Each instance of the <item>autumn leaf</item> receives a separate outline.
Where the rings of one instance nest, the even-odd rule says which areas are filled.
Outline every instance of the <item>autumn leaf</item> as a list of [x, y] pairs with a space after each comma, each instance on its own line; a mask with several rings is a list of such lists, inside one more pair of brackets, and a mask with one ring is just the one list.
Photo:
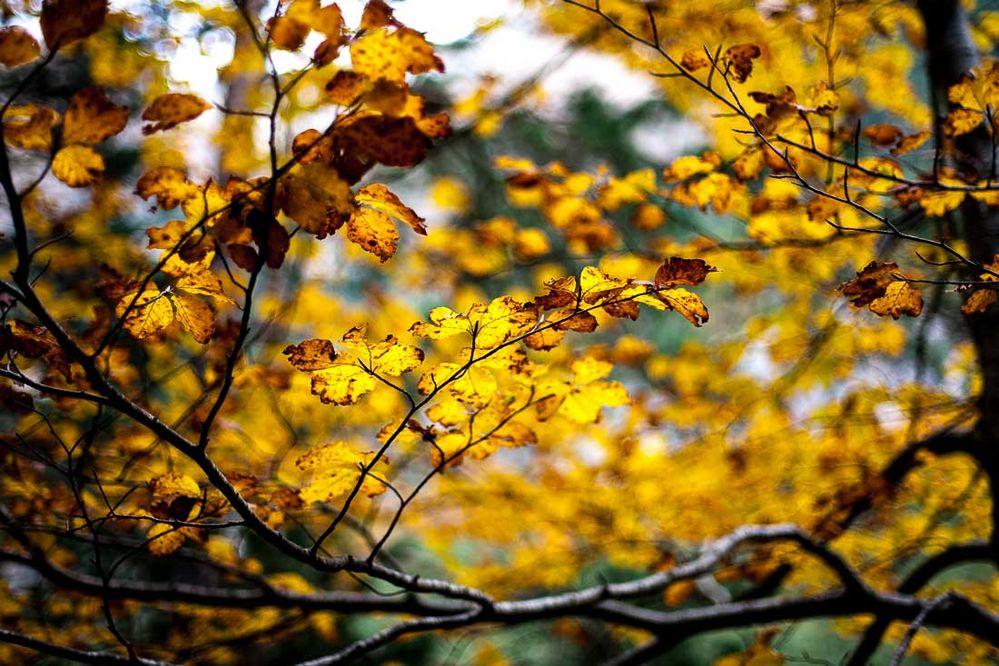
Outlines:
[[[374, 456], [372, 452], [357, 452], [354, 447], [346, 442], [338, 440], [312, 448], [297, 459], [296, 464], [302, 471], [312, 472], [312, 481], [302, 489], [300, 494], [301, 498], [307, 505], [336, 500], [351, 492], [361, 477], [362, 469], [370, 464]], [[387, 489], [383, 483], [370, 475], [365, 475], [360, 492], [370, 496], [381, 494]]]
[[345, 405], [356, 404], [362, 396], [374, 389], [380, 376], [398, 377], [411, 371], [423, 362], [424, 354], [419, 348], [402, 344], [392, 335], [377, 343], [370, 343], [366, 338], [367, 326], [353, 327], [340, 338], [346, 353], [337, 354], [331, 341], [319, 339], [306, 340], [298, 345], [288, 345], [283, 352], [298, 371], [311, 372], [312, 392], [327, 404]]
[[14, 319], [7, 322], [3, 329], [0, 329], [0, 351], [13, 352], [30, 359], [43, 359], [54, 370], [60, 372], [67, 381], [72, 379], [72, 372], [70, 363], [65, 353], [51, 332], [43, 326], [32, 324], [18, 319]]
[[325, 369], [332, 366], [337, 357], [333, 345], [330, 341], [321, 339], [310, 339], [302, 342], [297, 345], [289, 345], [281, 352], [288, 357], [288, 361], [299, 371], [312, 371]]
[[192, 295], [169, 291], [146, 290], [140, 293], [134, 292], [123, 297], [118, 303], [115, 314], [123, 320], [122, 326], [136, 338], [143, 339], [161, 332], [176, 321], [200, 343], [205, 345], [210, 339], [214, 329], [214, 314], [209, 306], [202, 300]]
[[966, 315], [975, 315], [986, 311], [999, 299], [999, 295], [994, 289], [984, 288], [980, 288], [971, 292], [960, 309]]
[[185, 174], [182, 170], [172, 167], [160, 166], [149, 170], [138, 179], [135, 192], [144, 199], [155, 197], [159, 206], [166, 210], [174, 208], [182, 203], [199, 195], [201, 191], [199, 187], [188, 180]]
[[303, 46], [311, 28], [304, 23], [290, 16], [280, 16], [268, 19], [267, 28], [270, 40], [280, 49], [294, 51], [299, 49]]
[[384, 185], [375, 183], [361, 188], [356, 195], [356, 203], [365, 205], [387, 214], [407, 224], [417, 233], [423, 235], [427, 233], [424, 219], [420, 217], [410, 208], [404, 205], [399, 198]]
[[689, 285], [694, 286], [703, 282], [709, 273], [717, 271], [715, 267], [708, 265], [703, 259], [685, 259], [678, 257], [672, 257], [665, 260], [663, 264], [658, 268], [654, 280], [656, 287], [673, 287], [679, 285]]
[[115, 105], [109, 100], [104, 92], [98, 88], [91, 87], [82, 90], [74, 96], [65, 114], [63, 124], [63, 141], [68, 144], [74, 143], [95, 144], [121, 132], [127, 121], [129, 112], [127, 107]]
[[872, 260], [862, 271], [857, 273], [857, 277], [841, 285], [840, 289], [843, 294], [850, 299], [853, 305], [859, 307], [867, 305], [884, 295], [887, 288], [895, 279], [894, 275], [898, 270], [898, 265], [892, 262], [880, 264]]
[[697, 49], [684, 52], [680, 61], [681, 66], [688, 71], [693, 72], [708, 66], [710, 61], [702, 49]]
[[392, 257], [397, 250], [400, 237], [390, 217], [381, 211], [370, 208], [359, 208], [352, 213], [346, 225], [346, 233], [348, 238], [362, 249], [377, 256], [383, 262]]
[[345, 406], [355, 404], [366, 394], [374, 390], [377, 384], [376, 379], [365, 369], [357, 365], [341, 364], [314, 373], [311, 378], [311, 389], [313, 394], [319, 397], [323, 403]]
[[890, 316], [894, 319], [898, 319], [903, 314], [914, 317], [918, 317], [922, 310], [923, 304], [920, 292], [905, 281], [893, 281], [886, 287], [884, 295], [872, 301], [869, 306], [870, 310], [880, 316]]
[[750, 76], [753, 66], [753, 61], [761, 55], [761, 49], [757, 46], [753, 44], [740, 44], [728, 48], [724, 53], [723, 58], [730, 70], [735, 81], [742, 83]]
[[52, 130], [59, 121], [59, 116], [57, 112], [50, 108], [31, 105], [12, 106], [8, 111], [4, 120], [3, 130], [5, 143], [10, 146], [27, 150], [46, 151], [50, 150], [53, 144], [52, 139]]
[[147, 135], [170, 129], [181, 123], [193, 120], [212, 106], [196, 95], [183, 93], [168, 93], [159, 96], [143, 111], [141, 119], [150, 123], [142, 127], [143, 134]]
[[182, 530], [175, 528], [167, 523], [156, 523], [147, 530], [146, 536], [150, 553], [155, 557], [165, 557], [174, 553], [180, 549], [187, 539], [186, 534]]
[[285, 213], [305, 230], [318, 238], [322, 238], [335, 231], [341, 226], [343, 218], [354, 211], [353, 195], [348, 185], [343, 181], [335, 170], [326, 165], [317, 163], [297, 165], [282, 180], [283, 192], [282, 207]]
[[54, 175], [60, 180], [70, 187], [84, 187], [92, 185], [101, 179], [105, 166], [101, 155], [88, 146], [73, 144], [60, 149], [53, 160], [51, 168]]
[[19, 26], [10, 26], [0, 29], [0, 64], [8, 68], [13, 68], [37, 59], [40, 55], [40, 47], [36, 39], [26, 30]]
[[407, 73], [420, 74], [434, 70], [444, 72], [444, 66], [422, 34], [408, 28], [401, 28], [391, 31], [381, 28], [366, 33], [350, 45], [351, 60], [354, 71], [362, 74], [373, 80], [380, 79], [403, 82]]
[[44, 39], [50, 50], [56, 50], [71, 43], [89, 36], [98, 30], [104, 22], [108, 7], [108, 0], [44, 0], [40, 21]]

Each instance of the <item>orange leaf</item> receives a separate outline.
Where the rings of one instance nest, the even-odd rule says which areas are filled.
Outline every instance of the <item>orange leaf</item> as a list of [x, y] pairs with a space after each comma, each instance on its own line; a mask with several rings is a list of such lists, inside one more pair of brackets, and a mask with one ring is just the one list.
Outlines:
[[26, 30], [19, 26], [11, 26], [0, 29], [0, 64], [6, 67], [11, 68], [30, 62], [38, 58], [40, 54], [40, 47], [36, 39]]
[[158, 97], [143, 111], [141, 119], [152, 123], [143, 126], [142, 133], [148, 135], [160, 131], [167, 130], [181, 123], [193, 120], [212, 106], [196, 95], [180, 93], [168, 93]]
[[119, 133], [125, 127], [129, 113], [128, 108], [113, 104], [101, 89], [94, 87], [89, 87], [78, 92], [72, 99], [64, 117], [63, 138], [64, 143], [74, 143], [95, 144]]

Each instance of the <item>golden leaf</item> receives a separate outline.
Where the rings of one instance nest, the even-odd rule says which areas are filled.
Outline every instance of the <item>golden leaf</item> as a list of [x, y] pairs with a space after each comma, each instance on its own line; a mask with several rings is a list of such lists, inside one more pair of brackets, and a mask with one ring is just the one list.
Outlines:
[[365, 75], [349, 70], [340, 70], [326, 83], [325, 88], [328, 98], [332, 103], [343, 106], [349, 106], [355, 103], [366, 90], [368, 81]]
[[984, 121], [985, 117], [981, 111], [976, 109], [954, 108], [949, 111], [946, 117], [943, 127], [944, 135], [948, 137], [954, 137], [969, 133], [980, 125]]
[[6, 67], [11, 68], [30, 62], [38, 58], [40, 54], [40, 47], [36, 39], [26, 30], [19, 26], [11, 26], [0, 29], [0, 64]]
[[313, 374], [311, 379], [312, 393], [320, 398], [322, 402], [326, 404], [347, 405], [356, 404], [362, 396], [374, 389], [376, 385], [376, 379], [366, 370], [357, 365], [343, 364], [317, 371]]
[[128, 108], [113, 104], [100, 88], [90, 87], [77, 92], [72, 99], [64, 117], [63, 138], [64, 143], [74, 143], [95, 144], [119, 133], [125, 127], [129, 113]]
[[97, 183], [104, 171], [104, 162], [101, 155], [88, 146], [73, 144], [59, 150], [52, 162], [52, 172], [60, 180], [71, 187], [84, 187]]
[[160, 166], [152, 169], [141, 176], [138, 181], [136, 188], [136, 194], [145, 199], [155, 196], [160, 207], [164, 209], [171, 209], [187, 200], [198, 196], [201, 192], [199, 187], [187, 179], [183, 171], [173, 167]]
[[884, 295], [871, 302], [869, 307], [872, 312], [881, 316], [890, 316], [894, 319], [899, 319], [902, 314], [917, 317], [922, 312], [923, 302], [920, 292], [905, 281], [894, 281], [887, 287]]
[[303, 230], [321, 239], [338, 229], [342, 223], [341, 219], [354, 210], [353, 197], [350, 188], [340, 177], [336, 170], [324, 164], [319, 163], [299, 164], [282, 178], [283, 193], [282, 208], [287, 215], [301, 226]]
[[[142, 339], [161, 331], [172, 323], [174, 319], [174, 308], [167, 295], [157, 290], [145, 290], [136, 298], [136, 291], [123, 297], [119, 302], [116, 308], [116, 315], [120, 318], [125, 315], [123, 327], [136, 338]], [[126, 314], [126, 310], [132, 302], [135, 298], [135, 304]]]
[[171, 300], [174, 307], [174, 316], [184, 329], [191, 333], [195, 340], [202, 344], [206, 344], [211, 338], [214, 328], [214, 314], [209, 306], [202, 300], [193, 296], [178, 293], [171, 296]]
[[391, 31], [381, 28], [367, 33], [350, 45], [351, 62], [354, 70], [373, 80], [382, 78], [393, 81], [404, 82], [407, 73], [418, 74], [434, 70], [444, 72], [444, 66], [422, 34], [408, 28], [401, 28]]
[[201, 98], [193, 94], [177, 93], [168, 93], [158, 96], [143, 112], [141, 118], [151, 124], [143, 125], [142, 132], [147, 135], [160, 131], [168, 130], [181, 123], [193, 120], [212, 107]]
[[[300, 492], [301, 499], [309, 505], [341, 498], [352, 491], [360, 478], [363, 467], [369, 465], [375, 454], [369, 452], [358, 453], [348, 442], [335, 441], [312, 448], [296, 460], [296, 466], [305, 471], [313, 471], [312, 481]], [[366, 474], [360, 491], [370, 496], [381, 494], [387, 489], [382, 482]]]
[[30, 150], [49, 151], [52, 147], [52, 129], [59, 121], [59, 116], [57, 112], [50, 108], [31, 105], [14, 106], [9, 109], [4, 120], [4, 139], [6, 144], [12, 147]]
[[362, 208], [355, 211], [351, 216], [346, 225], [346, 234], [349, 239], [364, 250], [377, 256], [383, 262], [392, 257], [397, 250], [400, 236], [390, 217], [381, 211], [370, 208]]
[[186, 534], [181, 530], [173, 527], [166, 523], [156, 523], [147, 530], [148, 548], [151, 554], [155, 557], [164, 557], [172, 554], [181, 548], [186, 540]]
[[984, 312], [999, 299], [996, 290], [985, 288], [980, 288], [973, 291], [966, 299], [961, 308], [962, 314], [971, 315]]

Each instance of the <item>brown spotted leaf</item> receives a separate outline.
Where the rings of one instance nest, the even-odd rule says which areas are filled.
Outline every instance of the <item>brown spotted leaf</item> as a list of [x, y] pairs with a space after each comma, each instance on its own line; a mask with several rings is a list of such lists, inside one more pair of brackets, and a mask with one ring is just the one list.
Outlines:
[[337, 356], [332, 342], [324, 339], [308, 339], [296, 345], [289, 345], [283, 350], [282, 354], [288, 357], [288, 362], [298, 370], [304, 372], [308, 372], [325, 369], [333, 366]]
[[753, 44], [741, 44], [730, 47], [724, 52], [724, 59], [728, 63], [730, 72], [735, 80], [740, 83], [744, 82], [751, 74], [753, 65], [753, 61], [761, 55], [761, 49], [757, 46]]
[[390, 217], [381, 211], [370, 208], [360, 208], [353, 213], [346, 225], [346, 232], [349, 239], [364, 250], [378, 256], [382, 263], [394, 255], [397, 250], [400, 236]]
[[703, 282], [709, 273], [717, 271], [715, 267], [708, 265], [703, 259], [686, 259], [678, 257], [670, 257], [657, 270], [654, 280], [656, 287], [674, 287], [680, 285], [697, 285]]

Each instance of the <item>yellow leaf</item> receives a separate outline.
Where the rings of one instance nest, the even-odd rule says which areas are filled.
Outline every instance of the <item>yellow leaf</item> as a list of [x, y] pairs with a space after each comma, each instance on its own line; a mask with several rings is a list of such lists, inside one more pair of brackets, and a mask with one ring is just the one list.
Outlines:
[[370, 208], [362, 208], [354, 211], [346, 225], [346, 234], [349, 239], [364, 250], [377, 256], [383, 262], [392, 257], [397, 250], [400, 236], [390, 217], [381, 211]]
[[84, 187], [97, 183], [104, 171], [104, 162], [101, 155], [88, 146], [76, 144], [61, 148], [52, 162], [52, 172], [60, 180], [71, 187]]
[[[359, 453], [348, 443], [341, 441], [336, 441], [310, 449], [296, 461], [296, 466], [305, 471], [313, 471], [312, 481], [301, 492], [301, 497], [308, 505], [339, 499], [351, 492], [361, 477], [361, 468], [369, 464], [374, 454], [370, 452]], [[360, 490], [370, 496], [382, 493], [386, 490], [386, 486], [371, 476], [366, 474]]]
[[706, 153], [702, 156], [682, 156], [674, 160], [671, 164], [663, 173], [664, 177], [667, 182], [676, 182], [697, 174], [708, 173], [715, 170], [721, 163], [720, 157], [713, 153]]
[[186, 536], [184, 532], [165, 523], [156, 523], [147, 530], [148, 548], [151, 554], [155, 557], [163, 557], [172, 554], [181, 548], [186, 540]]
[[692, 324], [698, 327], [709, 320], [709, 313], [699, 296], [683, 288], [674, 288], [661, 290], [652, 294], [635, 296], [635, 300], [658, 309], [674, 310], [680, 314]]
[[195, 480], [188, 476], [173, 473], [169, 473], [154, 478], [149, 481], [150, 490], [152, 491], [154, 498], [170, 498], [175, 496], [179, 496], [191, 498], [200, 498], [202, 495], [201, 489]]
[[217, 275], [201, 264], [195, 264], [196, 268], [180, 277], [176, 284], [177, 288], [191, 294], [197, 294], [210, 296], [224, 303], [234, 304], [234, 301], [224, 294], [221, 280]]
[[174, 310], [174, 316], [184, 329], [191, 333], [195, 340], [202, 344], [206, 344], [211, 338], [214, 328], [214, 314], [209, 306], [202, 299], [180, 293], [170, 295]]
[[11, 68], [30, 62], [38, 58], [40, 54], [40, 47], [36, 39], [26, 30], [19, 26], [11, 26], [0, 29], [0, 64], [6, 67]]
[[141, 118], [151, 124], [143, 125], [142, 133], [148, 135], [160, 131], [167, 130], [181, 123], [186, 122], [198, 117], [212, 106], [196, 95], [181, 93], [168, 93], [157, 97], [143, 112]]
[[312, 393], [320, 398], [322, 402], [326, 404], [347, 405], [356, 404], [362, 396], [374, 389], [376, 385], [376, 379], [364, 369], [357, 365], [344, 364], [317, 371], [312, 376]]
[[467, 315], [458, 313], [446, 307], [437, 307], [430, 311], [428, 318], [430, 323], [416, 322], [410, 327], [409, 332], [415, 336], [436, 339], [446, 338], [463, 333], [471, 333], [472, 325]]
[[342, 180], [336, 170], [326, 164], [314, 163], [298, 165], [282, 178], [283, 193], [282, 208], [287, 215], [301, 226], [303, 230], [321, 239], [333, 232], [341, 226], [343, 218], [354, 210], [353, 195], [347, 183]]
[[932, 217], [942, 217], [948, 212], [957, 208], [963, 202], [966, 193], [961, 191], [938, 191], [936, 192], [925, 192], [919, 200], [919, 204], [924, 210], [927, 216]]
[[981, 111], [976, 109], [955, 108], [949, 111], [944, 122], [944, 135], [950, 137], [954, 137], [966, 134], [976, 128], [984, 121], [985, 117]]
[[533, 261], [549, 254], [551, 250], [551, 246], [548, 237], [541, 229], [533, 228], [518, 229], [514, 239], [514, 251], [518, 259], [525, 262]]
[[4, 120], [4, 139], [6, 144], [12, 147], [28, 150], [36, 150], [49, 151], [52, 146], [52, 129], [59, 121], [59, 116], [57, 112], [50, 108], [31, 105], [14, 106], [9, 109]]
[[920, 292], [905, 281], [893, 281], [887, 288], [884, 295], [871, 302], [869, 306], [870, 310], [880, 316], [890, 316], [894, 319], [899, 319], [902, 314], [917, 317], [922, 312], [923, 302]]
[[990, 306], [996, 302], [999, 297], [994, 289], [989, 289], [981, 288], [972, 292], [967, 298], [961, 308], [961, 310], [964, 314], [969, 315], [985, 312]]
[[360, 73], [349, 70], [340, 70], [326, 83], [325, 88], [328, 98], [332, 103], [343, 106], [349, 106], [355, 103], [366, 90], [368, 83], [367, 77]]
[[198, 196], [201, 191], [199, 187], [187, 179], [185, 173], [178, 168], [161, 166], [152, 169], [141, 176], [138, 181], [136, 188], [136, 194], [145, 199], [155, 196], [160, 207], [164, 209], [171, 209], [187, 200]]
[[400, 199], [388, 189], [385, 185], [376, 183], [365, 186], [358, 191], [356, 197], [356, 202], [381, 211], [396, 218], [410, 226], [417, 233], [423, 235], [427, 233], [423, 218], [419, 217], [414, 211], [402, 203]]
[[129, 113], [128, 108], [116, 105], [109, 100], [103, 91], [95, 87], [89, 87], [77, 93], [72, 99], [64, 117], [63, 140], [66, 144], [75, 143], [95, 144], [119, 133], [125, 127]]
[[389, 334], [383, 341], [373, 344], [369, 343], [366, 338], [366, 325], [358, 327], [354, 327], [342, 337], [342, 341], [347, 348], [354, 352], [358, 359], [374, 373], [398, 376], [410, 371], [421, 364], [424, 358], [422, 350], [413, 346], [401, 344], [395, 336]]
[[50, 50], [56, 50], [73, 42], [87, 37], [97, 31], [103, 23], [107, 12], [108, 4], [107, 0], [48, 0], [42, 4], [41, 29], [46, 43]]
[[367, 33], [350, 44], [351, 61], [354, 70], [374, 80], [382, 78], [393, 81], [404, 82], [406, 73], [419, 74], [433, 70], [444, 71], [443, 62], [434, 54], [433, 49], [422, 34], [408, 28], [399, 28], [391, 32], [384, 28], [380, 28]]
[[[173, 307], [166, 296], [157, 290], [149, 290], [142, 292], [136, 300], [136, 293], [127, 294], [119, 302], [116, 309], [116, 315], [120, 318], [125, 314], [124, 328], [134, 336], [141, 339], [158, 332], [172, 323], [174, 316]], [[125, 316], [126, 310], [134, 298], [135, 303]]]

